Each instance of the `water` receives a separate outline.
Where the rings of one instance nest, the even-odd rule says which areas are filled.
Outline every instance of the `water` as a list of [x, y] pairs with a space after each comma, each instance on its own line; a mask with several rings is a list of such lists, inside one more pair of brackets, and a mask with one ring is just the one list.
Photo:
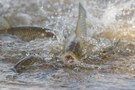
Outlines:
[[[43, 90], [47, 89], [52, 90], [90, 90], [88, 89], [95, 90], [134, 90], [135, 84], [135, 45], [134, 41], [135, 25], [135, 0], [86, 0], [80, 1], [86, 10], [87, 14], [87, 36], [84, 37], [84, 46], [86, 46], [82, 49], [86, 52], [85, 57], [83, 60], [85, 64], [80, 64], [80, 66], [67, 67], [63, 65], [62, 59], [63, 51], [64, 37], [72, 33], [76, 26], [78, 14], [78, 0], [32, 0], [30, 1], [26, 0], [0, 0], [0, 16], [7, 21], [4, 21], [5, 25], [2, 27], [17, 26], [37, 26], [49, 28], [53, 32], [57, 35], [57, 40], [51, 39], [36, 39], [29, 42], [25, 42], [18, 38], [14, 36], [10, 35], [0, 35], [0, 88], [9, 90], [16, 89], [29, 89], [33, 90], [39, 89]], [[36, 56], [40, 56], [45, 62], [45, 63], [38, 61], [31, 65], [25, 70], [21, 73], [16, 73], [11, 70], [15, 63], [26, 56], [30, 56], [28, 55], [33, 54]]]

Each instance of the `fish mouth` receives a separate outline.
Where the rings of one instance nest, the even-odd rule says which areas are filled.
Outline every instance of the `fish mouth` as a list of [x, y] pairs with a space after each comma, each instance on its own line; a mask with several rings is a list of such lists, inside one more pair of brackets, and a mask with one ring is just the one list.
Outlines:
[[75, 62], [76, 61], [78, 60], [75, 54], [73, 53], [66, 53], [65, 55], [64, 53], [64, 57], [63, 61], [64, 59], [64, 64], [69, 65], [73, 65]]

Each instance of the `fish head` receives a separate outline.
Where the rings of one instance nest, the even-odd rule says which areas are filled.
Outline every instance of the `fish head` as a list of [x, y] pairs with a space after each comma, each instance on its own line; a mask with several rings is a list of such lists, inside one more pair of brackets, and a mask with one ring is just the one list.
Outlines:
[[76, 62], [77, 61], [80, 59], [78, 57], [75, 53], [71, 52], [67, 52], [69, 53], [65, 53], [63, 57], [63, 60], [64, 64], [70, 66], [70, 65], [74, 65]]
[[69, 39], [71, 40], [67, 40], [69, 41], [65, 44], [65, 49], [64, 53], [63, 58], [65, 64], [73, 64], [74, 62], [79, 60], [80, 58], [81, 60], [82, 54], [82, 47], [80, 41], [80, 39], [79, 38], [75, 36], [70, 36], [73, 37]]

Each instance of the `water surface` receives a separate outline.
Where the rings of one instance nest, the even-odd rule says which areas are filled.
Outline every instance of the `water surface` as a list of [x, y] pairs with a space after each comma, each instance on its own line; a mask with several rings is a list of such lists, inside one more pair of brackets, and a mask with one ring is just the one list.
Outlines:
[[[135, 37], [135, 0], [86, 0], [80, 1], [86, 10], [87, 14], [87, 36], [84, 36], [84, 46], [86, 46], [82, 49], [86, 52], [84, 62], [89, 66], [84, 66], [78, 67], [76, 66], [72, 67], [68, 67], [64, 65], [61, 58], [63, 54], [64, 37], [70, 35], [75, 29], [77, 21], [78, 15], [78, 0], [33, 0], [0, 0], [0, 17], [5, 19], [0, 19], [3, 20], [0, 29], [18, 26], [35, 26], [48, 28], [57, 35], [57, 39], [39, 39], [39, 38], [26, 42], [17, 37], [12, 35], [2, 34], [0, 36], [0, 88], [9, 90], [28, 89], [39, 89], [43, 90], [47, 89], [52, 90], [106, 90], [134, 90], [135, 84], [135, 45], [134, 41]], [[40, 60], [31, 65], [27, 69], [20, 73], [14, 73], [11, 69], [19, 60], [32, 54], [42, 57], [45, 62], [40, 62]]]

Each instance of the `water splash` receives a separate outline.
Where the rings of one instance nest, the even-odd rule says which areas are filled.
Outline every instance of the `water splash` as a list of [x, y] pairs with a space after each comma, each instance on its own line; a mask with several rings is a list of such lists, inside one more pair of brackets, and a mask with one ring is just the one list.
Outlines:
[[[87, 17], [88, 37], [84, 37], [84, 51], [85, 55], [82, 62], [76, 62], [76, 66], [70, 67], [65, 67], [61, 61], [61, 56], [63, 53], [63, 45], [64, 37], [72, 33], [75, 29], [78, 13], [78, 6], [79, 0], [58, 0], [54, 1], [46, 0], [42, 1], [43, 3], [40, 8], [40, 1], [38, 4], [36, 0], [27, 1], [29, 0], [18, 1], [16, 0], [9, 1], [9, 0], [4, 1], [0, 1], [0, 4], [5, 5], [0, 10], [1, 14], [5, 17], [11, 26], [18, 25], [19, 25], [19, 21], [15, 21], [13, 25], [13, 20], [17, 20], [12, 16], [18, 13], [23, 13], [27, 16], [32, 18], [28, 18], [28, 25], [38, 26], [50, 28], [57, 36], [57, 40], [51, 40], [39, 39], [33, 40], [29, 42], [23, 42], [17, 38], [12, 36], [0, 36], [0, 54], [1, 54], [0, 58], [1, 62], [4, 62], [0, 64], [2, 68], [1, 67], [0, 71], [5, 70], [8, 72], [2, 72], [2, 78], [1, 79], [6, 81], [4, 75], [12, 77], [6, 82], [2, 83], [3, 87], [8, 87], [5, 84], [11, 81], [15, 82], [16, 81], [24, 81], [23, 84], [18, 87], [16, 83], [11, 84], [9, 85], [14, 86], [17, 88], [24, 87], [25, 84], [29, 84], [25, 87], [31, 87], [34, 85], [38, 87], [43, 84], [43, 89], [45, 85], [46, 86], [53, 89], [57, 87], [59, 89], [67, 88], [70, 89], [75, 89], [90, 88], [94, 90], [95, 88], [99, 90], [102, 88], [108, 89], [112, 88], [121, 89], [133, 89], [135, 81], [134, 80], [134, 55], [135, 51], [134, 44], [135, 17], [134, 13], [135, 9], [134, 0], [100, 0], [87, 0], [81, 1], [82, 5], [83, 5], [87, 12]], [[47, 67], [41, 68], [36, 65], [31, 69], [19, 75], [11, 75], [8, 70], [16, 62], [21, 58], [30, 54], [33, 53], [39, 55], [44, 58], [47, 62], [55, 67]], [[36, 82], [41, 82], [42, 80], [42, 84], [38, 85], [36, 84], [30, 85], [29, 82], [33, 83]], [[122, 39], [119, 44], [115, 45], [115, 44], [121, 37]], [[131, 35], [132, 39], [126, 39]], [[108, 35], [107, 30], [109, 31], [109, 38], [106, 36]], [[13, 8], [8, 8], [12, 5]], [[9, 63], [6, 63], [3, 61], [7, 61]], [[23, 82], [16, 82], [20, 84]], [[18, 18], [24, 18], [23, 16]], [[102, 35], [107, 33], [107, 35]]]

